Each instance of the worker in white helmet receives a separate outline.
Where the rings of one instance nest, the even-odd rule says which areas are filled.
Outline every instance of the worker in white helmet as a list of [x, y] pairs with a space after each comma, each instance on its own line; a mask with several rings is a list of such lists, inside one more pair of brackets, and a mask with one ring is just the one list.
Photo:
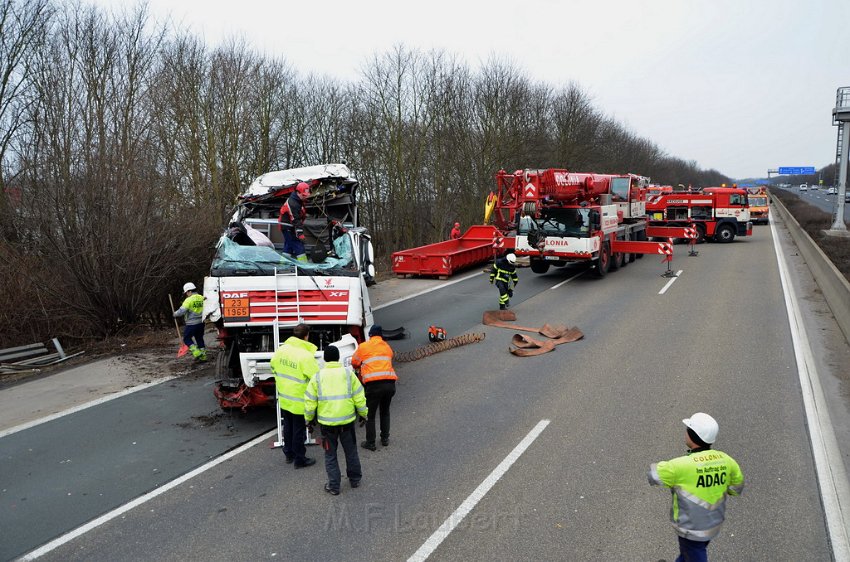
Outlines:
[[191, 352], [194, 358], [199, 361], [207, 361], [204, 338], [204, 328], [203, 315], [204, 297], [196, 292], [196, 286], [191, 282], [187, 282], [183, 287], [185, 298], [179, 309], [173, 313], [174, 318], [184, 316], [185, 325], [183, 335], [183, 342]]
[[492, 265], [489, 277], [489, 283], [495, 284], [499, 291], [499, 306], [502, 311], [509, 307], [509, 300], [513, 295], [513, 289], [518, 283], [518, 276], [516, 270], [516, 257], [514, 253], [509, 253], [505, 256], [497, 259]]
[[744, 485], [743, 474], [737, 462], [730, 456], [718, 450], [711, 450], [719, 429], [716, 419], [705, 413], [699, 412], [683, 420], [686, 427], [685, 441], [689, 450], [687, 455], [652, 464], [647, 475], [651, 485], [662, 485], [671, 489], [673, 503], [671, 513], [673, 526], [678, 535], [680, 554], [676, 561], [707, 561], [707, 545], [718, 534], [725, 517], [725, 502], [727, 494], [733, 496], [741, 495]]

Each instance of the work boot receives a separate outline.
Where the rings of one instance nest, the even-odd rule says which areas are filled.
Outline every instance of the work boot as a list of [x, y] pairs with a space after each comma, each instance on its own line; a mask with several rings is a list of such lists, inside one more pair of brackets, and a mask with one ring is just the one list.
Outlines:
[[389, 439], [388, 437], [386, 438], [382, 438], [381, 441], [381, 445], [384, 446], [388, 446], [389, 444]]
[[361, 445], [362, 448], [367, 449], [371, 451], [375, 451], [377, 450], [377, 446], [373, 443], [371, 443], [367, 441], [362, 441]]
[[297, 469], [308, 467], [313, 465], [316, 464], [316, 460], [314, 458], [306, 457], [302, 463], [294, 463], [294, 468]]
[[324, 490], [328, 493], [335, 496], [339, 495], [339, 490], [335, 490], [331, 488], [329, 484], [326, 483], [324, 486]]
[[507, 308], [505, 304], [500, 304], [499, 309], [502, 310], [506, 310], [506, 308]]

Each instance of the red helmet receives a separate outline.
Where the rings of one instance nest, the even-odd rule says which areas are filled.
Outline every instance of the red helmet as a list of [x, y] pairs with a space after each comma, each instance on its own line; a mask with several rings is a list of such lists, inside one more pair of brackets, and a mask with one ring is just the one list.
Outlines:
[[301, 182], [296, 186], [296, 190], [299, 195], [301, 195], [309, 197], [310, 195], [310, 186], [305, 182]]

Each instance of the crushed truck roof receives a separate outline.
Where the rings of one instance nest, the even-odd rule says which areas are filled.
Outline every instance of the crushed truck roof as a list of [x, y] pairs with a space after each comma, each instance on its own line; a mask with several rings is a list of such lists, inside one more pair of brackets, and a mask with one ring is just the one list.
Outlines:
[[344, 164], [327, 164], [269, 172], [259, 176], [254, 180], [242, 197], [254, 197], [264, 195], [284, 187], [291, 186], [299, 182], [306, 182], [331, 178], [341, 179], [356, 182], [349, 168]]

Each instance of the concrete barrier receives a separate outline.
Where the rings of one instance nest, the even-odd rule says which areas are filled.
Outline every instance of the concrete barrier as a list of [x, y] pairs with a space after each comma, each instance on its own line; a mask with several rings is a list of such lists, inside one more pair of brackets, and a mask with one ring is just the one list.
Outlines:
[[850, 342], [850, 284], [844, 276], [798, 223], [777, 197], [771, 197], [771, 203], [786, 225], [794, 241], [811, 272], [847, 341]]

